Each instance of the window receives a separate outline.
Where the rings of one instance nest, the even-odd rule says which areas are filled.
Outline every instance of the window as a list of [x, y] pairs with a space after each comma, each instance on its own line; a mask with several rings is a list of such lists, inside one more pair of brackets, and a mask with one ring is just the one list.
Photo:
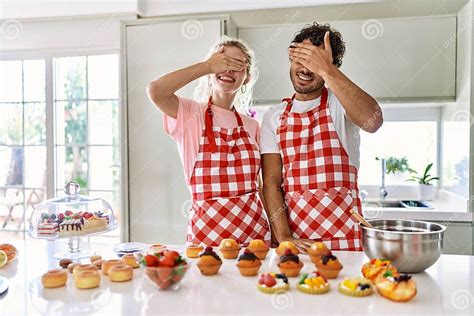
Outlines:
[[103, 198], [110, 203], [117, 214], [120, 206], [119, 185], [120, 163], [118, 133], [119, 112], [118, 103], [119, 94], [118, 69], [118, 55], [98, 55], [94, 56], [62, 57], [53, 59], [55, 90], [54, 104], [56, 117], [56, 140], [55, 145], [57, 194], [62, 193], [61, 185], [71, 180], [77, 181], [81, 185], [82, 193]]
[[24, 232], [28, 222], [28, 217], [37, 203], [45, 199], [47, 186], [46, 177], [46, 109], [45, 86], [45, 60], [11, 60], [9, 61], [0, 61], [0, 198], [0, 229]]
[[[438, 123], [435, 121], [412, 121], [408, 122], [396, 121], [398, 122], [390, 121], [384, 123], [377, 132], [372, 134], [361, 132], [359, 183], [361, 185], [380, 185], [381, 181], [381, 166], [380, 161], [376, 161], [376, 157], [385, 158], [392, 157], [401, 158], [406, 157], [411, 168], [421, 173], [429, 163], [433, 163], [432, 172], [437, 175], [437, 129]], [[406, 181], [411, 175], [407, 172], [400, 174], [391, 174], [386, 177], [386, 185], [407, 185], [411, 183]]]
[[[81, 193], [103, 198], [111, 204], [120, 224], [120, 200], [119, 107], [119, 67], [117, 54], [70, 56], [61, 57], [47, 56], [42, 60], [22, 60], [0, 61], [0, 224], [0, 228], [15, 230], [24, 233], [33, 208], [38, 203], [45, 199], [63, 195], [64, 184], [70, 180], [76, 180], [82, 187]], [[54, 162], [54, 168], [46, 168], [47, 161]], [[106, 235], [119, 236], [118, 229]], [[54, 83], [46, 86], [45, 81]], [[55, 123], [46, 125], [46, 121]]]

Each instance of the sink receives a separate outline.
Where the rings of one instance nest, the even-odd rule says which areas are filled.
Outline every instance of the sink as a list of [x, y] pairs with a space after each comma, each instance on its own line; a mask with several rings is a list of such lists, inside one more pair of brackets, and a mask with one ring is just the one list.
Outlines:
[[395, 208], [416, 209], [432, 209], [434, 208], [424, 201], [414, 200], [379, 200], [376, 199], [372, 200], [367, 200], [362, 202], [364, 207], [383, 208]]

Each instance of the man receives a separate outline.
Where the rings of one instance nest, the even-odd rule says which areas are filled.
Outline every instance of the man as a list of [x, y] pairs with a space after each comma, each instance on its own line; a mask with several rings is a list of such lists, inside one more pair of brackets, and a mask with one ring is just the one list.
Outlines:
[[360, 231], [349, 211], [354, 210], [361, 215], [361, 205], [358, 194], [357, 176], [359, 163], [360, 128], [373, 134], [383, 123], [382, 112], [376, 100], [355, 84], [339, 70], [345, 50], [345, 46], [341, 34], [327, 25], [314, 24], [304, 28], [297, 34], [288, 50], [290, 62], [290, 76], [295, 92], [292, 98], [283, 99], [282, 103], [269, 109], [263, 118], [260, 140], [263, 168], [263, 194], [273, 233], [273, 239], [277, 241], [293, 241], [303, 253], [314, 240], [323, 242], [332, 250], [361, 251]]

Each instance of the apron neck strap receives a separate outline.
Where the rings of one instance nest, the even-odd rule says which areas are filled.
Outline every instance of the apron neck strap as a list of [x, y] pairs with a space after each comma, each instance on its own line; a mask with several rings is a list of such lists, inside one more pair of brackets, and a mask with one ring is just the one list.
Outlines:
[[[205, 132], [208, 139], [209, 145], [208, 150], [212, 152], [214, 152], [217, 150], [213, 131], [213, 113], [211, 108], [212, 104], [212, 96], [209, 97], [209, 98], [207, 107], [205, 115]], [[239, 127], [243, 127], [243, 122], [241, 117], [234, 107], [233, 109], [232, 109], [234, 113]]]

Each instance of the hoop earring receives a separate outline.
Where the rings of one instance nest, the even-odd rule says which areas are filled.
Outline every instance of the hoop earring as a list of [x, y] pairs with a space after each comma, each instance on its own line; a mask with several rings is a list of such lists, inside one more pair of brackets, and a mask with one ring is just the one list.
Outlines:
[[240, 90], [241, 90], [242, 93], [245, 93], [247, 89], [247, 87], [245, 83], [244, 85], [242, 85]]

